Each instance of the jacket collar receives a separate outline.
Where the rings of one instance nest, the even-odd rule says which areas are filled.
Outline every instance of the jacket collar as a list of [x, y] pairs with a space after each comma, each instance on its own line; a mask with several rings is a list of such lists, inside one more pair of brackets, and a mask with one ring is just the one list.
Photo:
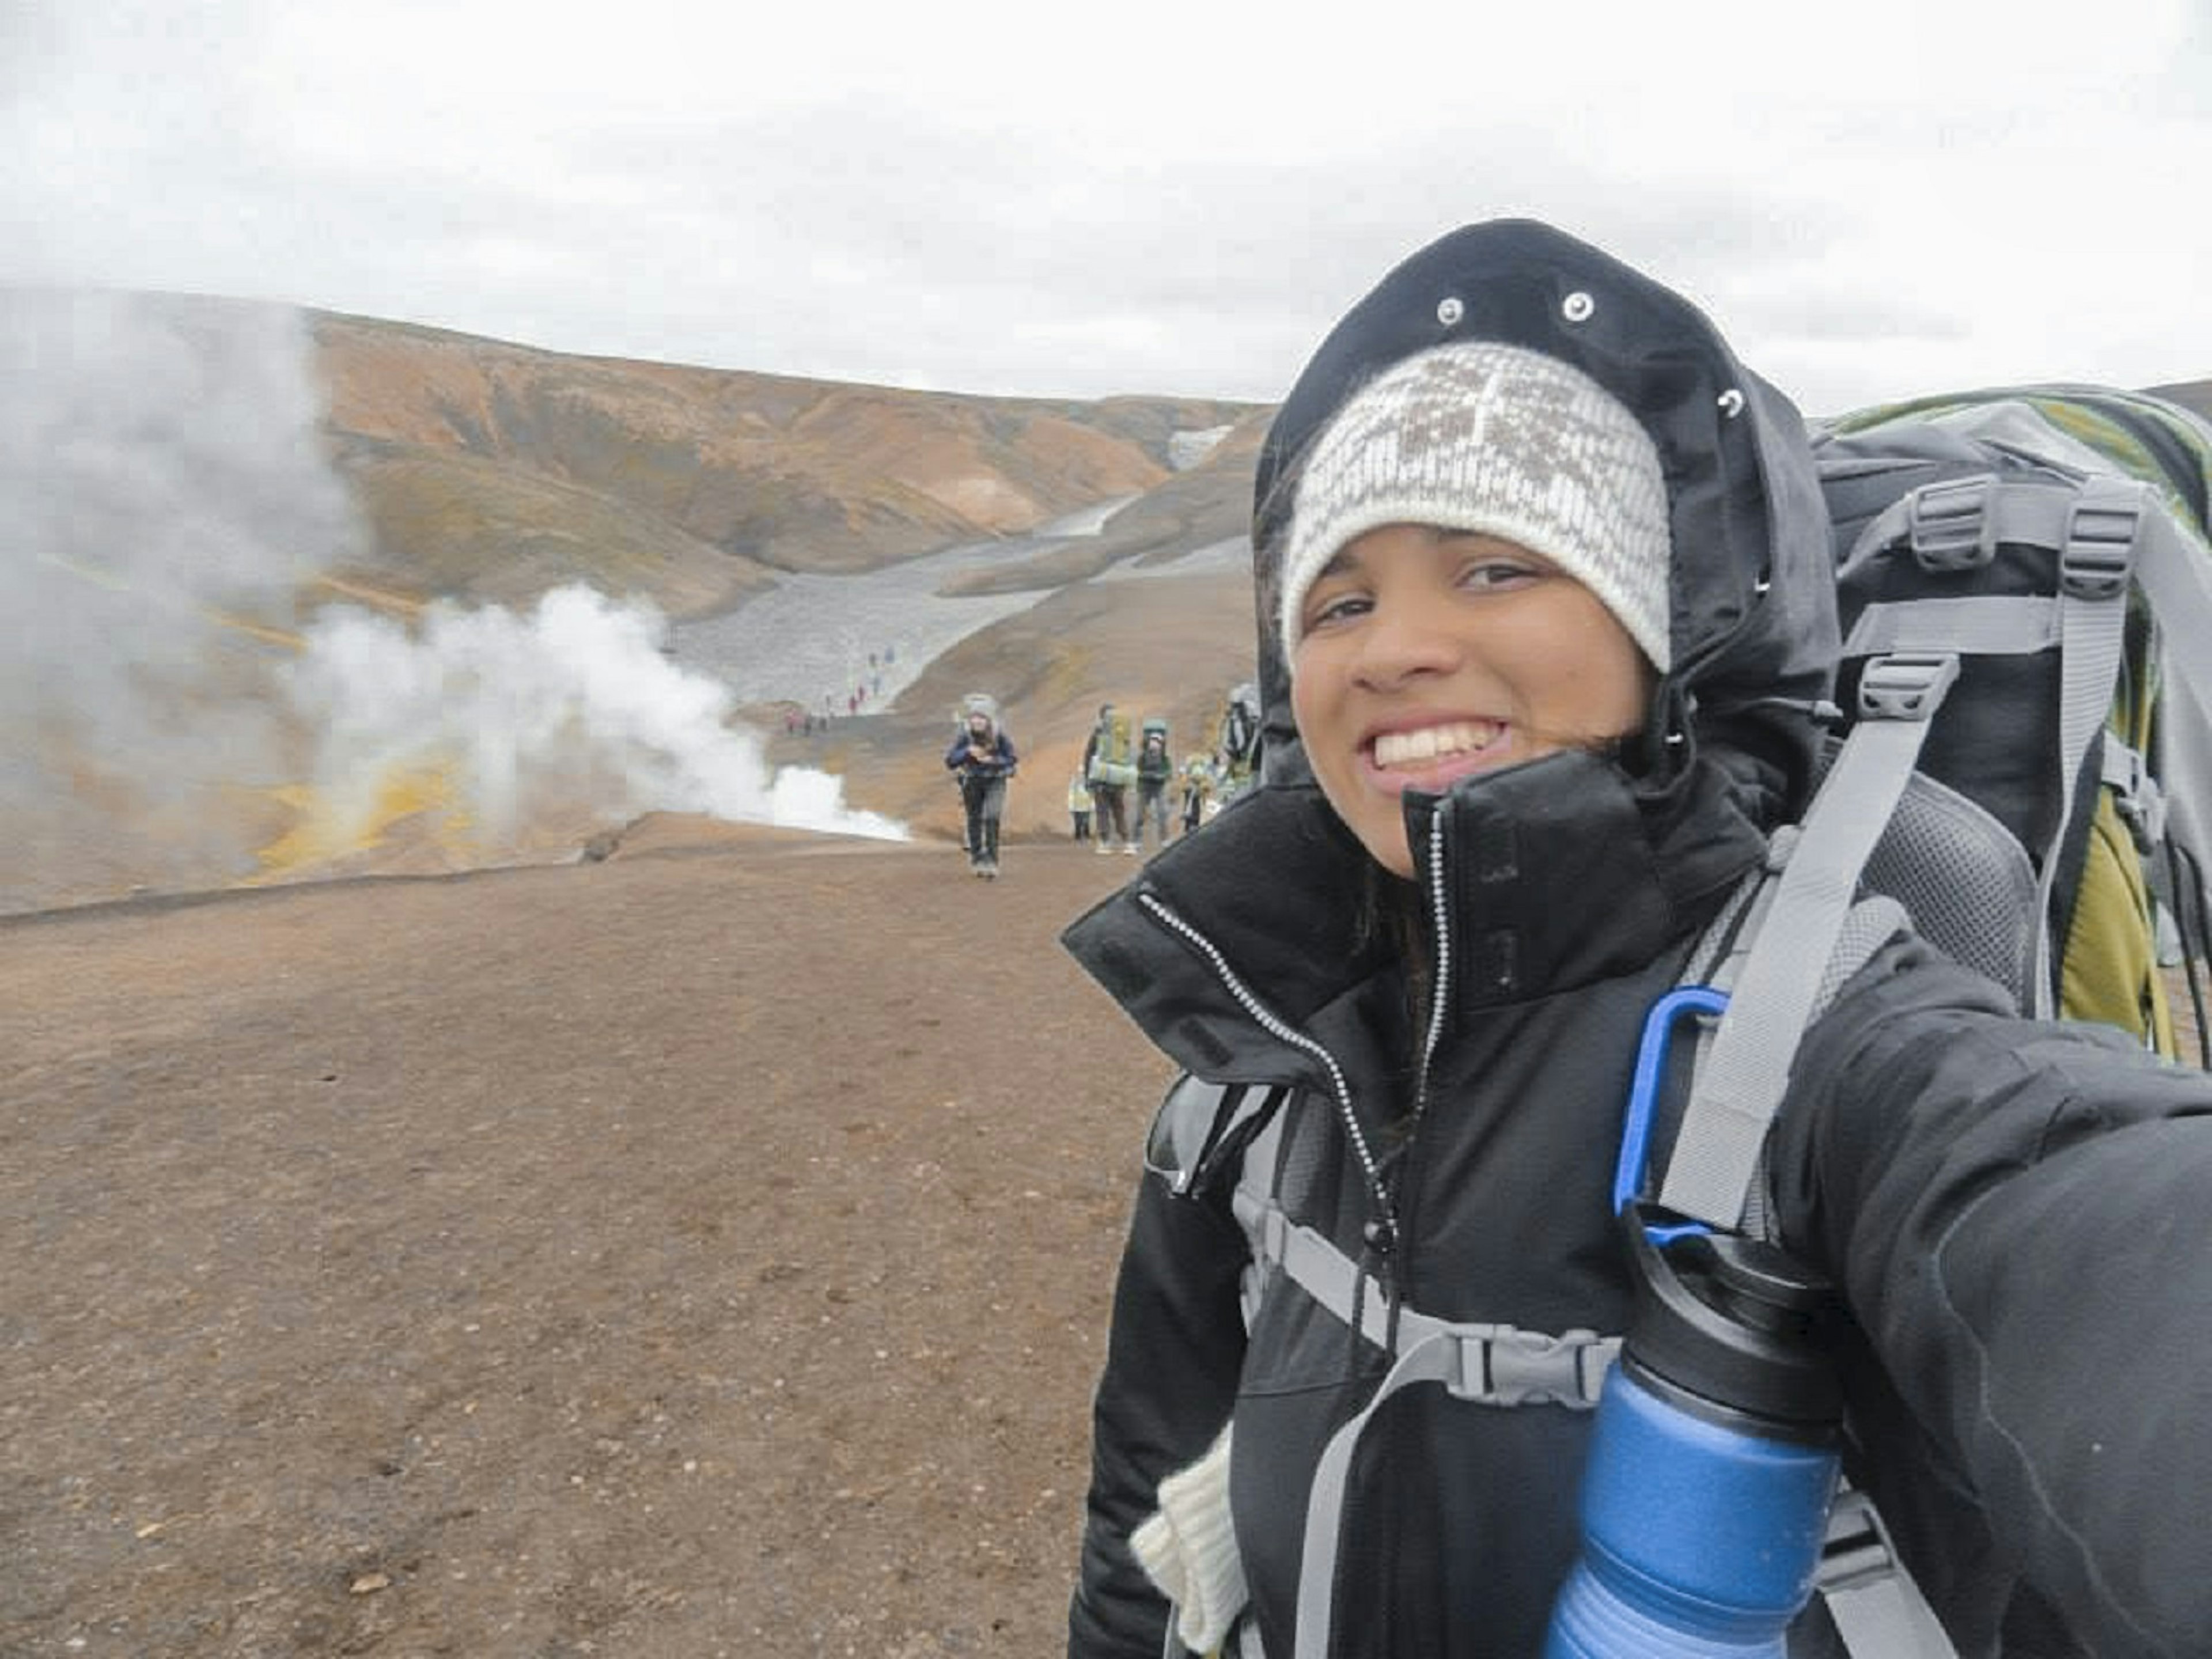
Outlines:
[[[1705, 925], [1731, 887], [1763, 854], [1757, 789], [1707, 761], [1662, 793], [1643, 793], [1615, 764], [1595, 754], [1569, 752], [1464, 782], [1446, 797], [1407, 799], [1420, 895], [1448, 1002], [1444, 1036], [1455, 1018], [1554, 994], [1639, 968]], [[1152, 860], [1135, 881], [1074, 921], [1062, 942], [1164, 1052], [1187, 1070], [1224, 1082], [1278, 1081], [1288, 1069], [1316, 1080], [1323, 1063], [1299, 1043], [1361, 1024], [1381, 980], [1395, 980], [1392, 944], [1375, 922], [1370, 860], [1310, 782], [1264, 787]]]

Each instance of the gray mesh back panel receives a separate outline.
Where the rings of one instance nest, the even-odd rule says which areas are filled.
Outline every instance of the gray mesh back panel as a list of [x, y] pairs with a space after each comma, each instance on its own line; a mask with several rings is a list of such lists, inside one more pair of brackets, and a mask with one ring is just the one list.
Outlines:
[[1865, 886], [1904, 903], [1919, 933], [1959, 962], [1987, 975], [2008, 990], [2018, 1007], [2029, 1007], [2039, 902], [2036, 880], [2023, 848], [1990, 814], [1963, 795], [1922, 775], [1914, 775], [1866, 866]]

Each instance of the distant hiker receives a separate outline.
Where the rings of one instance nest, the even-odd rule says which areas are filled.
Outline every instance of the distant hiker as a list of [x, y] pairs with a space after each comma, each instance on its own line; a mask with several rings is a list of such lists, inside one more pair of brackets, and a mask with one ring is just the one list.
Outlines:
[[945, 764], [959, 780], [965, 815], [965, 843], [973, 872], [981, 878], [994, 879], [998, 874], [1000, 833], [1007, 781], [1015, 773], [1018, 759], [1013, 744], [1000, 726], [996, 702], [983, 694], [972, 694], [964, 700], [956, 737], [945, 757]]
[[1223, 804], [1244, 791], [1258, 770], [1260, 746], [1260, 701], [1256, 687], [1248, 681], [1232, 688], [1220, 725], [1218, 744], [1223, 769], [1218, 793]]
[[1198, 828], [1204, 818], [1214, 787], [1213, 768], [1209, 757], [1200, 754], [1193, 754], [1186, 757], [1182, 774], [1181, 830], [1185, 836]]
[[1084, 771], [1092, 793], [1097, 815], [1097, 850], [1102, 855], [1113, 851], [1117, 842], [1133, 853], [1133, 824], [1129, 822], [1127, 791], [1136, 781], [1135, 757], [1127, 720], [1109, 703], [1102, 704], [1084, 752]]
[[1175, 766], [1168, 748], [1168, 734], [1164, 722], [1149, 719], [1145, 722], [1142, 740], [1136, 764], [1138, 796], [1131, 838], [1127, 850], [1133, 855], [1139, 848], [1147, 821], [1153, 825], [1158, 846], [1164, 847], [1168, 840], [1169, 811], [1166, 796], [1175, 776]]
[[1079, 766], [1072, 775], [1067, 795], [1067, 803], [1072, 822], [1072, 839], [1079, 844], [1090, 840], [1093, 799], [1082, 769]]

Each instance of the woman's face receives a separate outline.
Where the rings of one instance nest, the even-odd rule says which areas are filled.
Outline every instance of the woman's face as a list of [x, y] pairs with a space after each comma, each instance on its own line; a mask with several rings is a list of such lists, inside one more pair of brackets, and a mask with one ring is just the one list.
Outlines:
[[1633, 640], [1591, 591], [1536, 555], [1497, 537], [1405, 524], [1381, 526], [1351, 541], [1324, 568], [1304, 596], [1303, 634], [1293, 659], [1292, 709], [1316, 780], [1336, 811], [1382, 866], [1404, 878], [1414, 874], [1400, 798], [1407, 787], [1440, 794], [1460, 778], [1628, 733], [1642, 725], [1653, 674]]

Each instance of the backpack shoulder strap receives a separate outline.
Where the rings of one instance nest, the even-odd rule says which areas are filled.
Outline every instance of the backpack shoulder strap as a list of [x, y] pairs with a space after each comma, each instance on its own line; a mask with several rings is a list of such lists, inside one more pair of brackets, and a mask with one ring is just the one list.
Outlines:
[[1287, 1090], [1212, 1082], [1185, 1073], [1172, 1083], [1157, 1114], [1146, 1145], [1146, 1160], [1148, 1170], [1166, 1178], [1177, 1194], [1188, 1194], [1207, 1184], [1218, 1171], [1242, 1179], [1226, 1165], [1279, 1110]]
[[1740, 1224], [1771, 1121], [1780, 1103], [1798, 1044], [1828, 974], [1869, 857], [1913, 773], [1930, 718], [1959, 671], [1956, 656], [1897, 656], [1870, 661], [1859, 687], [1860, 720], [1845, 740], [1796, 834], [1775, 838], [1780, 872], [1747, 928], [1743, 957], [1705, 1064], [1700, 1065], [1659, 1195], [1660, 1204], [1683, 1215], [1732, 1231]]
[[1870, 1501], [1846, 1482], [1839, 1486], [1831, 1506], [1814, 1586], [1851, 1659], [1956, 1659], [1957, 1651], [1920, 1589], [1897, 1558], [1885, 1527]]

